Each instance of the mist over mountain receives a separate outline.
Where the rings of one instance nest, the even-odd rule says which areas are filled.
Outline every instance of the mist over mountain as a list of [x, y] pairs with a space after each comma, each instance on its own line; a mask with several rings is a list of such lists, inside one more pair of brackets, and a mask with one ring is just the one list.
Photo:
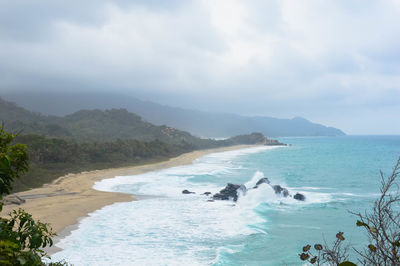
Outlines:
[[256, 116], [252, 117], [226, 113], [217, 113], [172, 107], [138, 99], [134, 97], [109, 93], [38, 93], [26, 92], [28, 93], [12, 93], [1, 95], [4, 99], [15, 102], [19, 105], [29, 110], [47, 115], [67, 115], [82, 109], [98, 109], [102, 110], [116, 108], [123, 108], [142, 117], [145, 120], [156, 125], [165, 125], [189, 132], [195, 135], [203, 137], [230, 137], [235, 135], [244, 134], [251, 132], [260, 132], [267, 136], [328, 136], [345, 135], [340, 129], [329, 127], [319, 124], [313, 123], [303, 118], [298, 117], [291, 119], [284, 119], [262, 116]]

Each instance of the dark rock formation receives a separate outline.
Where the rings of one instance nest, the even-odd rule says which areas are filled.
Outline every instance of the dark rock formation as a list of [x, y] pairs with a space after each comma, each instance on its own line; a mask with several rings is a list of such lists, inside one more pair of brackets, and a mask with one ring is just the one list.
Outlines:
[[191, 192], [191, 191], [185, 189], [185, 190], [182, 191], [182, 194], [195, 194], [195, 192]]
[[[213, 195], [213, 200], [232, 200], [236, 202], [238, 198], [239, 194], [237, 193], [240, 191], [245, 195], [247, 191], [247, 188], [243, 185], [234, 184], [228, 183], [226, 187], [220, 191], [220, 192]], [[285, 197], [291, 196], [287, 188], [282, 187], [279, 185], [271, 185], [269, 179], [264, 177], [259, 180], [254, 187], [249, 189], [257, 189], [259, 185], [263, 184], [264, 183], [270, 185], [276, 194]], [[305, 200], [305, 196], [303, 194], [297, 193], [292, 197], [295, 199], [300, 201], [304, 201]], [[209, 195], [212, 193], [206, 192], [205, 191], [204, 195]]]
[[301, 201], [305, 201], [305, 196], [303, 194], [297, 193], [292, 197], [295, 199]]
[[244, 185], [240, 185], [228, 183], [227, 186], [218, 193], [214, 195], [213, 194], [213, 199], [220, 200], [228, 200], [233, 199], [233, 201], [237, 201], [238, 197], [238, 190], [242, 191], [244, 194], [247, 190], [246, 187]]
[[274, 189], [275, 193], [276, 194], [280, 194], [285, 197], [289, 196], [289, 193], [287, 189], [282, 187], [279, 185], [273, 185], [272, 188]]
[[[290, 195], [289, 191], [285, 188], [280, 186], [281, 185], [271, 185], [269, 181], [268, 178], [264, 178], [266, 177], [262, 178], [257, 182], [255, 187], [254, 188], [254, 189], [259, 187], [258, 186], [264, 183], [269, 184], [273, 189], [275, 193], [275, 194], [280, 195], [284, 197], [286, 197], [290, 196]], [[296, 193], [293, 197], [295, 199], [301, 201], [305, 201], [305, 197], [304, 195], [300, 193]]]
[[258, 186], [264, 183], [269, 184], [270, 184], [270, 180], [269, 182], [268, 178], [265, 177], [260, 179], [259, 180], [253, 188], [258, 188]]
[[201, 195], [205, 195], [208, 196], [212, 194], [211, 192], [205, 192]]

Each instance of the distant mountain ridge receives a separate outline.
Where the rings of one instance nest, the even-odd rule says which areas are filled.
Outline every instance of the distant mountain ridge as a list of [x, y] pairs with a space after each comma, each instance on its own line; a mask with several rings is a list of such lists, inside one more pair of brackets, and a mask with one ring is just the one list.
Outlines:
[[329, 127], [319, 124], [313, 123], [303, 118], [281, 119], [263, 116], [248, 117], [234, 114], [220, 113], [215, 113], [172, 107], [150, 102], [140, 100], [136, 98], [114, 94], [104, 94], [100, 93], [96, 94], [86, 93], [79, 94], [69, 93], [29, 93], [19, 94], [15, 93], [2, 96], [6, 99], [17, 102], [20, 105], [28, 109], [45, 114], [60, 115], [64, 115], [72, 113], [82, 109], [97, 109], [124, 108], [131, 112], [140, 116], [145, 120], [156, 125], [167, 125], [171, 127], [190, 132], [192, 134], [203, 137], [229, 137], [242, 134], [247, 134], [250, 132], [260, 132], [267, 136], [275, 137], [280, 136], [335, 136], [346, 135], [340, 129]]
[[273, 141], [265, 138], [261, 133], [255, 133], [238, 136], [223, 140], [205, 139], [194, 136], [187, 132], [170, 127], [165, 125], [157, 126], [145, 121], [139, 116], [129, 112], [125, 109], [93, 110], [81, 110], [69, 115], [63, 116], [47, 116], [31, 112], [19, 106], [14, 103], [5, 101], [0, 98], [0, 122], [5, 122], [5, 128], [12, 132], [20, 132], [24, 135], [34, 134], [51, 138], [61, 138], [65, 140], [73, 140], [81, 143], [88, 142], [108, 142], [116, 140], [135, 140], [143, 142], [151, 142], [155, 141], [178, 146], [183, 149], [188, 150], [226, 146], [241, 144], [260, 144], [275, 145]]

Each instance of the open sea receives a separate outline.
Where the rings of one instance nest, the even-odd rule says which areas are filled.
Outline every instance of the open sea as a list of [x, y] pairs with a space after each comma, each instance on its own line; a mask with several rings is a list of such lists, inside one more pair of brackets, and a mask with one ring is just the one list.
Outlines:
[[[75, 265], [303, 265], [298, 256], [303, 245], [334, 241], [337, 231], [343, 231], [347, 242], [358, 248], [365, 239], [363, 230], [355, 225], [357, 218], [348, 211], [361, 212], [371, 207], [374, 200], [379, 196], [380, 170], [389, 175], [400, 154], [400, 136], [345, 136], [335, 137], [282, 138], [278, 140], [291, 145], [286, 147], [258, 147], [211, 154], [196, 160], [190, 165], [176, 167], [134, 176], [120, 176], [96, 183], [97, 190], [130, 193], [142, 200], [110, 205], [92, 213], [81, 221], [78, 228], [56, 245], [64, 249], [51, 257], [54, 261], [63, 259]], [[266, 183], [240, 197], [236, 203], [229, 201], [208, 202], [208, 197], [200, 194], [206, 192], [216, 193], [228, 183], [243, 184], [251, 188], [261, 177], [267, 177], [271, 182], [287, 188], [293, 196], [297, 191], [306, 195], [306, 201], [302, 202], [289, 198], [278, 197]], [[185, 189], [196, 192], [196, 194], [185, 195], [180, 192]]]

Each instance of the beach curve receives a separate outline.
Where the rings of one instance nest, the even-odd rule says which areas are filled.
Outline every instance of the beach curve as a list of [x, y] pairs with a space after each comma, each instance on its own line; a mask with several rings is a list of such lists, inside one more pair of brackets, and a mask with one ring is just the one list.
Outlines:
[[[124, 202], [138, 200], [129, 194], [114, 192], [106, 192], [95, 190], [93, 187], [95, 183], [104, 179], [111, 178], [118, 176], [136, 175], [182, 165], [190, 164], [195, 160], [208, 154], [247, 148], [258, 146], [259, 145], [236, 145], [234, 146], [195, 151], [183, 154], [165, 161], [136, 166], [105, 169], [66, 175], [58, 178], [51, 183], [38, 188], [13, 194], [26, 200], [26, 202], [20, 205], [11, 204], [3, 206], [3, 213], [9, 213], [16, 209], [21, 208], [33, 215], [33, 218], [50, 224], [54, 232], [58, 233], [58, 238], [65, 237], [74, 228], [81, 218], [86, 217], [90, 213], [108, 205], [119, 202]], [[51, 249], [47, 252], [52, 253], [58, 249]]]

